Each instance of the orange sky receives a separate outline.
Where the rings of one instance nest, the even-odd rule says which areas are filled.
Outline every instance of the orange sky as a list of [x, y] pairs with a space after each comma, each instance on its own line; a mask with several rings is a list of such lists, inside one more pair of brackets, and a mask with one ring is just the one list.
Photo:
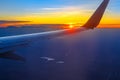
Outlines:
[[[69, 24], [82, 25], [86, 23], [84, 22], [88, 22], [87, 21], [93, 13], [94, 12], [93, 10], [89, 10], [89, 13], [84, 13], [87, 11], [85, 10], [77, 10], [77, 8], [73, 8], [72, 7], [68, 8], [65, 8], [65, 10], [56, 12], [51, 12], [42, 14], [40, 13], [36, 14], [38, 13], [34, 14], [28, 14], [20, 16], [15, 16], [11, 18], [12, 17], [7, 17], [7, 21], [8, 20], [14, 20], [27, 21], [31, 21], [29, 22], [24, 22], [22, 23], [20, 22], [21, 23], [17, 22], [18, 23], [15, 22], [0, 24], [0, 26], [5, 27], [11, 25], [15, 25], [30, 24]], [[114, 13], [108, 13], [106, 12], [103, 17], [101, 21], [99, 26], [97, 27], [102, 28], [120, 28], [120, 15], [117, 14], [116, 16]], [[4, 18], [2, 19], [5, 20], [6, 18], [6, 17]]]

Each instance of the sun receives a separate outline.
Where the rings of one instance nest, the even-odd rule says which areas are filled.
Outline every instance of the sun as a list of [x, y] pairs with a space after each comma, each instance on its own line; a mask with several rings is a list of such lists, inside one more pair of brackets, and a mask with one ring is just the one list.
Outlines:
[[70, 29], [74, 27], [73, 25], [69, 25], [69, 27]]
[[71, 29], [74, 28], [74, 25], [71, 23], [70, 22], [68, 27]]

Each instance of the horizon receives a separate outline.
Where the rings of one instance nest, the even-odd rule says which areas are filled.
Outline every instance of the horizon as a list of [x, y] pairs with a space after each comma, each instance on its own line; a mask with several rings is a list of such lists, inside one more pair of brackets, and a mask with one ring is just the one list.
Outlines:
[[[70, 24], [13, 24], [11, 25], [11, 24], [10, 25], [9, 24], [5, 24], [5, 25], [3, 24], [3, 25], [0, 25], [0, 28], [7, 28], [12, 26], [12, 27], [16, 27], [17, 28], [18, 27], [19, 28], [19, 27], [28, 27], [29, 25], [30, 27], [38, 27], [38, 28], [42, 26], [42, 27], [44, 26], [44, 27], [51, 27], [52, 28], [52, 26], [53, 26], [53, 29], [55, 25], [57, 27], [57, 26], [60, 27], [61, 26], [61, 28], [69, 28], [69, 26], [71, 26]], [[99, 24], [97, 28], [120, 28], [120, 24], [100, 24], [100, 25]], [[72, 26], [74, 26], [74, 27], [82, 27], [82, 25], [76, 25], [76, 24], [72, 24]], [[51, 26], [51, 25], [53, 25]]]

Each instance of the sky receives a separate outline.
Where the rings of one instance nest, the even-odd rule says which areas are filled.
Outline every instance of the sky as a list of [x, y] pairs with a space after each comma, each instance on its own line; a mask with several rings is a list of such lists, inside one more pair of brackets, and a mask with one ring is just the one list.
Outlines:
[[[83, 25], [89, 18], [96, 9], [100, 4], [103, 1], [101, 0], [0, 0], [0, 20], [0, 24], [78, 24]], [[107, 27], [111, 25], [113, 26], [120, 27], [120, 7], [120, 0], [111, 0], [109, 5], [103, 18], [100, 24], [103, 26], [103, 25]], [[1, 21], [4, 21], [4, 23], [2, 22]]]

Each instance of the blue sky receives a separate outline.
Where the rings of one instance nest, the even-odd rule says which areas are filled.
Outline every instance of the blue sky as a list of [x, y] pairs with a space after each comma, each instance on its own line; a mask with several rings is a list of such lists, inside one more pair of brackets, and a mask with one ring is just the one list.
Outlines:
[[[97, 4], [98, 4], [103, 0], [0, 0], [0, 9], [1, 13], [6, 14], [21, 14], [26, 12], [31, 9], [33, 10], [34, 9], [50, 7], [57, 8], [55, 7], [60, 8], [58, 7], [73, 6], [88, 5], [95, 5], [97, 8]], [[120, 0], [111, 0], [109, 7], [109, 10], [111, 10], [111, 12], [114, 12], [119, 14], [120, 12]]]

